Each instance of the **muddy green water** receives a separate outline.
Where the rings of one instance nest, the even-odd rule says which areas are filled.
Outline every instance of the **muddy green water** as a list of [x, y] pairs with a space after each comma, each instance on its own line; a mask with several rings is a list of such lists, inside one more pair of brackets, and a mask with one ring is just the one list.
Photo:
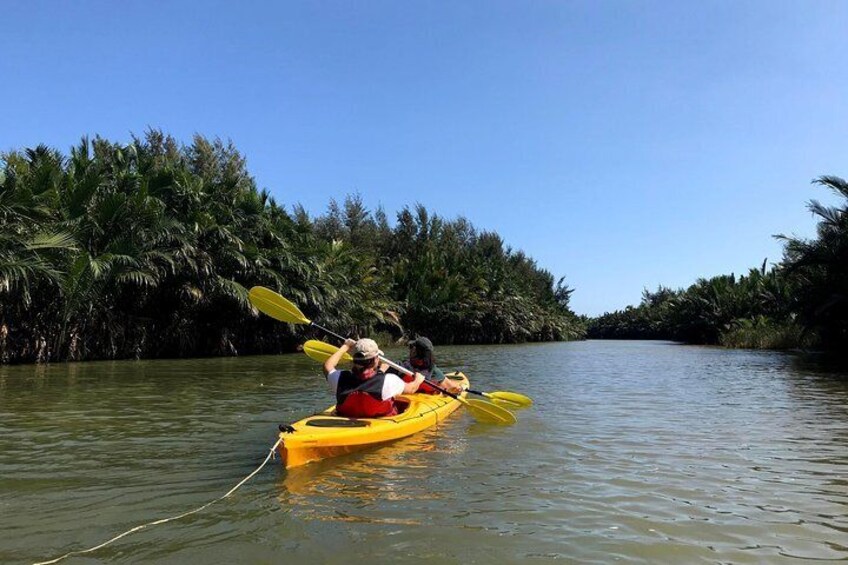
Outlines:
[[[385, 447], [285, 472], [274, 461], [231, 497], [194, 516], [134, 533], [89, 556], [69, 558], [62, 563], [512, 563], [560, 561], [586, 563], [783, 563], [848, 560], [848, 377], [789, 355], [692, 347], [656, 342], [585, 342], [501, 347], [446, 347], [439, 350], [443, 366], [466, 370], [479, 390], [518, 390], [536, 399], [534, 408], [518, 412], [518, 424], [509, 428], [487, 428], [460, 411], [438, 428]], [[27, 563], [94, 546], [134, 526], [196, 508], [226, 492], [261, 463], [276, 438], [277, 424], [296, 420], [331, 403], [316, 366], [303, 356], [285, 356], [176, 361], [115, 362], [0, 368], [0, 563]]]

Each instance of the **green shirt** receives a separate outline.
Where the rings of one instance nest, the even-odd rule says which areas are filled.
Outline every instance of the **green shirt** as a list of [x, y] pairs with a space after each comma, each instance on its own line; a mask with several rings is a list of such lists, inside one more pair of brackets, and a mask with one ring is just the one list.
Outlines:
[[437, 366], [433, 366], [430, 377], [432, 381], [438, 383], [442, 382], [446, 378], [444, 372], [439, 368]]

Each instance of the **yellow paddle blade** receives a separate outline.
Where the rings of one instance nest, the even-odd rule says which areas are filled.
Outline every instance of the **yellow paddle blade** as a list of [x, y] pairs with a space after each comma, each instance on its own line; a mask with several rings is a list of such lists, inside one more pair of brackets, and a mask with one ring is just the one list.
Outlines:
[[295, 305], [274, 291], [264, 287], [256, 286], [249, 290], [249, 299], [252, 305], [265, 314], [280, 321], [296, 324], [312, 324]]
[[506, 391], [497, 391], [482, 394], [491, 399], [500, 406], [504, 406], [510, 408], [526, 408], [532, 406], [533, 402], [531, 398], [522, 394]]
[[[304, 343], [303, 348], [304, 353], [312, 359], [321, 363], [325, 362], [328, 358], [336, 352], [338, 348], [319, 340], [310, 340]], [[353, 358], [346, 352], [342, 357], [342, 361], [351, 362]]]
[[486, 401], [477, 399], [460, 399], [462, 403], [466, 406], [473, 417], [477, 420], [483, 423], [502, 425], [510, 425], [515, 424], [517, 420], [513, 413], [501, 407]]
[[[490, 398], [489, 401], [494, 404], [501, 407], [511, 410], [517, 410], [527, 408], [527, 406], [523, 405], [516, 404], [516, 403], [496, 398]], [[483, 396], [488, 396], [487, 394]]]

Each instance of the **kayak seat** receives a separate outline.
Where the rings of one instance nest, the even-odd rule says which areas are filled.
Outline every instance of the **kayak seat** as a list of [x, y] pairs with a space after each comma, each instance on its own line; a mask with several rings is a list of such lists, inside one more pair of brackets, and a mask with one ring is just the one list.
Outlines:
[[306, 426], [321, 427], [366, 427], [370, 425], [370, 421], [364, 420], [341, 418], [314, 418], [306, 422]]
[[409, 401], [405, 399], [399, 398], [395, 398], [394, 403], [397, 413], [395, 416], [402, 414], [409, 406]]

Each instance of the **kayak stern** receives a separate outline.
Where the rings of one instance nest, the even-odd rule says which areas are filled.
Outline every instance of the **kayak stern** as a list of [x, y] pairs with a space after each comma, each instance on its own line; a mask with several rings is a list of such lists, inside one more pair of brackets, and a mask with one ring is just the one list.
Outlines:
[[[433, 395], [417, 393], [398, 397], [399, 401], [408, 405], [400, 414], [385, 418], [349, 418], [336, 416], [334, 406], [320, 413], [305, 418], [289, 426], [282, 427], [278, 452], [283, 465], [287, 469], [381, 445], [406, 437], [436, 425], [460, 407], [460, 402], [444, 394]], [[467, 377], [461, 373], [453, 373], [446, 376], [461, 382], [464, 389], [469, 386]], [[466, 393], [459, 395], [464, 398]]]

